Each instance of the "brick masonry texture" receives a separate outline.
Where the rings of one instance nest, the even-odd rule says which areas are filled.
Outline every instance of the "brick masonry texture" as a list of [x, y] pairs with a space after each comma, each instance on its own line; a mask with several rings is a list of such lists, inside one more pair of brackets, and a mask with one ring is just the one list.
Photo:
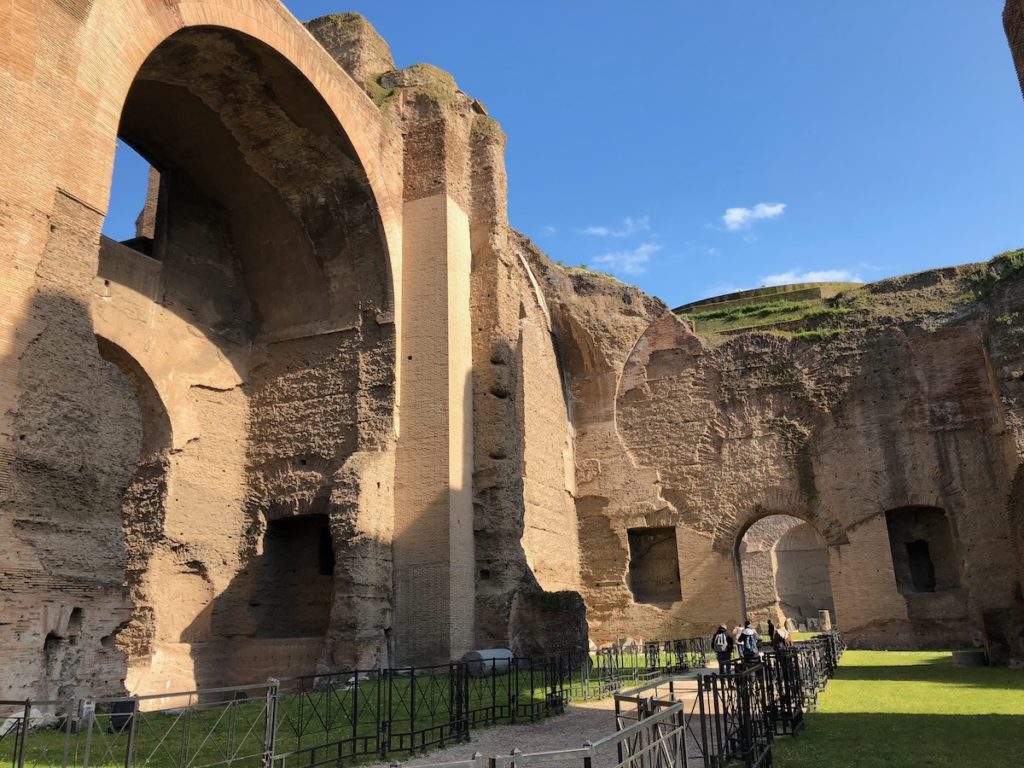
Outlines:
[[[506, 646], [525, 654], [623, 639], [685, 637], [740, 618], [739, 539], [774, 514], [793, 515], [796, 527], [756, 537], [769, 590], [748, 584], [748, 607], [785, 613], [801, 600], [827, 602], [853, 642], [887, 647], [984, 641], [999, 660], [1024, 656], [1021, 586], [1024, 559], [1023, 274], [1015, 257], [885, 281], [831, 298], [843, 328], [809, 322], [803, 333], [701, 337], [656, 299], [601, 274], [560, 267], [508, 225], [503, 132], [485, 108], [430, 64], [396, 70], [386, 42], [357, 14], [328, 15], [302, 26], [276, 0], [147, 3], [140, 0], [17, 0], [0, 8], [0, 420], [0, 694], [7, 698], [164, 691], [344, 668], [447, 661], [471, 648]], [[123, 245], [101, 237], [117, 136], [133, 144], [154, 166], [135, 241]], [[648, 580], [667, 573], [672, 586], [638, 601], [629, 580], [630, 530], [658, 529], [660, 562], [644, 564]], [[901, 547], [930, 536], [941, 588], [914, 593]], [[1013, 0], [1006, 9], [1007, 36], [1020, 63], [1024, 10]], [[785, 574], [816, 584], [811, 596], [794, 587]]]

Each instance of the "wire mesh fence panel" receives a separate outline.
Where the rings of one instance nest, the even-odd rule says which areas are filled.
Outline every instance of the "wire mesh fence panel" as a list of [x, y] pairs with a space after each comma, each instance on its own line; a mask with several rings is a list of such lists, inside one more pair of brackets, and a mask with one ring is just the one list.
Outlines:
[[0, 766], [9, 766], [13, 768], [56, 768], [68, 764], [69, 756], [74, 749], [75, 700], [70, 700], [29, 701], [0, 701]]
[[271, 735], [271, 750], [274, 761], [281, 765], [299, 763], [312, 766], [342, 762], [360, 756], [380, 754], [382, 749], [381, 729], [384, 718], [382, 703], [384, 688], [381, 671], [367, 670], [327, 675], [292, 678], [278, 682], [278, 693], [272, 712], [274, 726]]
[[468, 721], [465, 709], [468, 700], [467, 677], [464, 663], [440, 666], [392, 670], [388, 673], [387, 720], [386, 734], [388, 751], [413, 753], [435, 745], [440, 746], [468, 739]]
[[[152, 768], [212, 768], [240, 763], [256, 764], [264, 757], [267, 734], [271, 724], [270, 713], [277, 693], [273, 685], [260, 685], [220, 688], [164, 696], [160, 695], [123, 699], [97, 700], [89, 723], [94, 742], [103, 732], [104, 750], [113, 746], [128, 760], [122, 765]], [[95, 747], [90, 747], [90, 764], [101, 765], [95, 758]]]

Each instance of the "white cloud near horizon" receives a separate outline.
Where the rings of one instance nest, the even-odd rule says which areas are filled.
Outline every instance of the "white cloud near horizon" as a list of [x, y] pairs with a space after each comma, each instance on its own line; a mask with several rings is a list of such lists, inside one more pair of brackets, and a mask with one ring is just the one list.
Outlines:
[[757, 203], [757, 204], [751, 208], [739, 207], [727, 209], [722, 218], [722, 222], [727, 230], [734, 231], [749, 229], [755, 221], [776, 219], [783, 214], [788, 204], [783, 203]]
[[555, 235], [558, 231], [557, 227], [550, 225], [545, 226], [541, 227], [541, 235], [547, 237]]
[[633, 249], [604, 253], [593, 260], [594, 265], [604, 268], [612, 272], [634, 276], [646, 273], [647, 266], [653, 254], [661, 250], [661, 245], [651, 242], [646, 242]]
[[851, 270], [843, 269], [801, 271], [792, 269], [785, 272], [759, 278], [761, 286], [767, 287], [800, 283], [827, 282], [865, 282], [860, 276]]
[[650, 230], [650, 217], [646, 215], [634, 218], [632, 217], [626, 217], [623, 221], [621, 226], [617, 228], [605, 226], [589, 226], [579, 231], [583, 234], [592, 236], [624, 238], [642, 232], [646, 232]]

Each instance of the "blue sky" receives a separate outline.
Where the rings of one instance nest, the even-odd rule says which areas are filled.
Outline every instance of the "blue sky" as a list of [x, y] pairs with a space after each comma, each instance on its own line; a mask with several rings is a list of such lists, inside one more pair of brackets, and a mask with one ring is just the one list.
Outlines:
[[[398, 67], [426, 61], [452, 72], [463, 91], [482, 101], [508, 134], [510, 221], [556, 259], [611, 272], [675, 305], [727, 291], [810, 278], [870, 280], [934, 267], [980, 260], [1024, 243], [1024, 223], [1019, 215], [1024, 167], [1024, 107], [1001, 25], [1002, 0], [863, 0], [854, 4], [811, 0], [710, 0], [461, 2], [396, 0], [292, 0], [285, 4], [303, 21], [335, 10], [362, 12], [389, 41]], [[141, 199], [139, 170], [127, 159], [117, 163], [113, 211], [123, 199]], [[106, 227], [113, 236], [130, 237], [134, 209]]]

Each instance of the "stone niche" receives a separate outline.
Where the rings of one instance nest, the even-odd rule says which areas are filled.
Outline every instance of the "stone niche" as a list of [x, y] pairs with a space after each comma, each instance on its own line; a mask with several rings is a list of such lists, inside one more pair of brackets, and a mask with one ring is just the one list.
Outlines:
[[253, 612], [257, 638], [302, 637], [321, 637], [327, 629], [333, 595], [335, 561], [327, 515], [311, 514], [274, 520], [268, 524], [262, 553], [251, 566], [254, 570], [253, 589], [248, 604]]
[[657, 605], [668, 605], [681, 600], [681, 588], [675, 526], [674, 527], [634, 528], [627, 531], [630, 558], [628, 576], [628, 583], [635, 602]]
[[894, 570], [897, 586], [901, 594], [908, 595], [940, 592], [955, 589], [960, 586], [960, 571], [948, 520], [944, 510], [933, 507], [906, 507], [886, 512], [886, 521]]

